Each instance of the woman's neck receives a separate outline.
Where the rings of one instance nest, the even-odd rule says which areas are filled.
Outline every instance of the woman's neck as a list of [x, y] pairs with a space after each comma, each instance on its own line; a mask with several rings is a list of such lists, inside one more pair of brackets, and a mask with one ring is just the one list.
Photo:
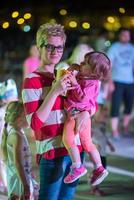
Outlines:
[[51, 65], [47, 64], [45, 65], [41, 65], [38, 69], [38, 71], [43, 72], [48, 72], [52, 74], [54, 74], [54, 71], [55, 65]]

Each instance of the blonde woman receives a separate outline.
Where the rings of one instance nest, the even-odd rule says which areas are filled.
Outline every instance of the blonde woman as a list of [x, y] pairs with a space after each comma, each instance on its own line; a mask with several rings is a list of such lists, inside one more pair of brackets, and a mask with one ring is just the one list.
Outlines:
[[[70, 81], [70, 75], [68, 74], [64, 76], [59, 80], [55, 80], [55, 72], [56, 64], [58, 64], [63, 54], [66, 38], [64, 28], [59, 24], [47, 23], [40, 26], [37, 32], [36, 42], [40, 53], [41, 61], [40, 67], [36, 71], [32, 73], [25, 79], [24, 83], [24, 87], [22, 92], [22, 96], [26, 113], [26, 117], [30, 127], [34, 130], [37, 148], [37, 160], [39, 165], [40, 175], [40, 183], [39, 200], [71, 200], [74, 198], [74, 194], [78, 181], [76, 181], [72, 184], [68, 185], [64, 183], [64, 177], [68, 174], [71, 164], [71, 160], [69, 156], [67, 151], [62, 142], [62, 138], [63, 128], [66, 117], [64, 106], [64, 98], [61, 94], [65, 93], [64, 92], [72, 89]], [[82, 151], [81, 143], [78, 137], [77, 144], [81, 153]]]

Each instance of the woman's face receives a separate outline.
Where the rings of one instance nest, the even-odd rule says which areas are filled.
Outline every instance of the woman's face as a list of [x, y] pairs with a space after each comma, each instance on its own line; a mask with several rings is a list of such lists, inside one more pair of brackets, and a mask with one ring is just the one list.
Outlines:
[[46, 44], [45, 43], [43, 47], [41, 47], [41, 59], [44, 64], [49, 64], [56, 65], [60, 60], [63, 54], [64, 46], [64, 42], [62, 38], [57, 36], [52, 36], [48, 37]]
[[22, 112], [18, 117], [16, 121], [17, 121], [19, 127], [27, 127], [28, 125], [25, 115], [24, 111], [22, 111]]

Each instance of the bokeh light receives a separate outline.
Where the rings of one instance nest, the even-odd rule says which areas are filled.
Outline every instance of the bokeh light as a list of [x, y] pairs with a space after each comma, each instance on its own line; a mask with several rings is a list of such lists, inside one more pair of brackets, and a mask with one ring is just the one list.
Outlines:
[[29, 32], [31, 28], [30, 25], [25, 25], [23, 28], [24, 33], [25, 32]]
[[30, 19], [32, 17], [31, 13], [25, 13], [24, 15], [24, 19]]
[[17, 24], [21, 25], [22, 24], [23, 24], [25, 20], [23, 18], [19, 18], [17, 21]]
[[120, 13], [124, 14], [126, 12], [125, 9], [126, 8], [120, 7], [119, 10]]
[[9, 26], [9, 22], [4, 22], [2, 25], [3, 30], [4, 29], [7, 29]]
[[83, 21], [82, 26], [84, 29], [89, 29], [90, 27], [90, 23], [86, 22], [84, 22]]
[[75, 21], [70, 21], [69, 23], [69, 27], [74, 28], [78, 27], [77, 26], [77, 22]]
[[19, 16], [19, 12], [18, 11], [14, 11], [13, 13], [12, 11], [12, 18], [17, 18]]
[[62, 9], [59, 11], [60, 15], [66, 15], [67, 14], [67, 10], [66, 9]]

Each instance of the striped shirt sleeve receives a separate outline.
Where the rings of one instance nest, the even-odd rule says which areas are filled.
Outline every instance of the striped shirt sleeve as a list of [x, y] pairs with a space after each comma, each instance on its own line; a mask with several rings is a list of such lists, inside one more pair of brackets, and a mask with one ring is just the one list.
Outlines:
[[42, 100], [42, 86], [39, 80], [38, 75], [34, 75], [32, 78], [32, 76], [25, 79], [23, 86], [22, 95], [22, 97], [26, 114], [26, 116], [29, 126], [35, 131], [39, 129], [43, 126], [44, 122], [41, 121], [38, 117], [36, 113], [36, 112], [40, 105]]

